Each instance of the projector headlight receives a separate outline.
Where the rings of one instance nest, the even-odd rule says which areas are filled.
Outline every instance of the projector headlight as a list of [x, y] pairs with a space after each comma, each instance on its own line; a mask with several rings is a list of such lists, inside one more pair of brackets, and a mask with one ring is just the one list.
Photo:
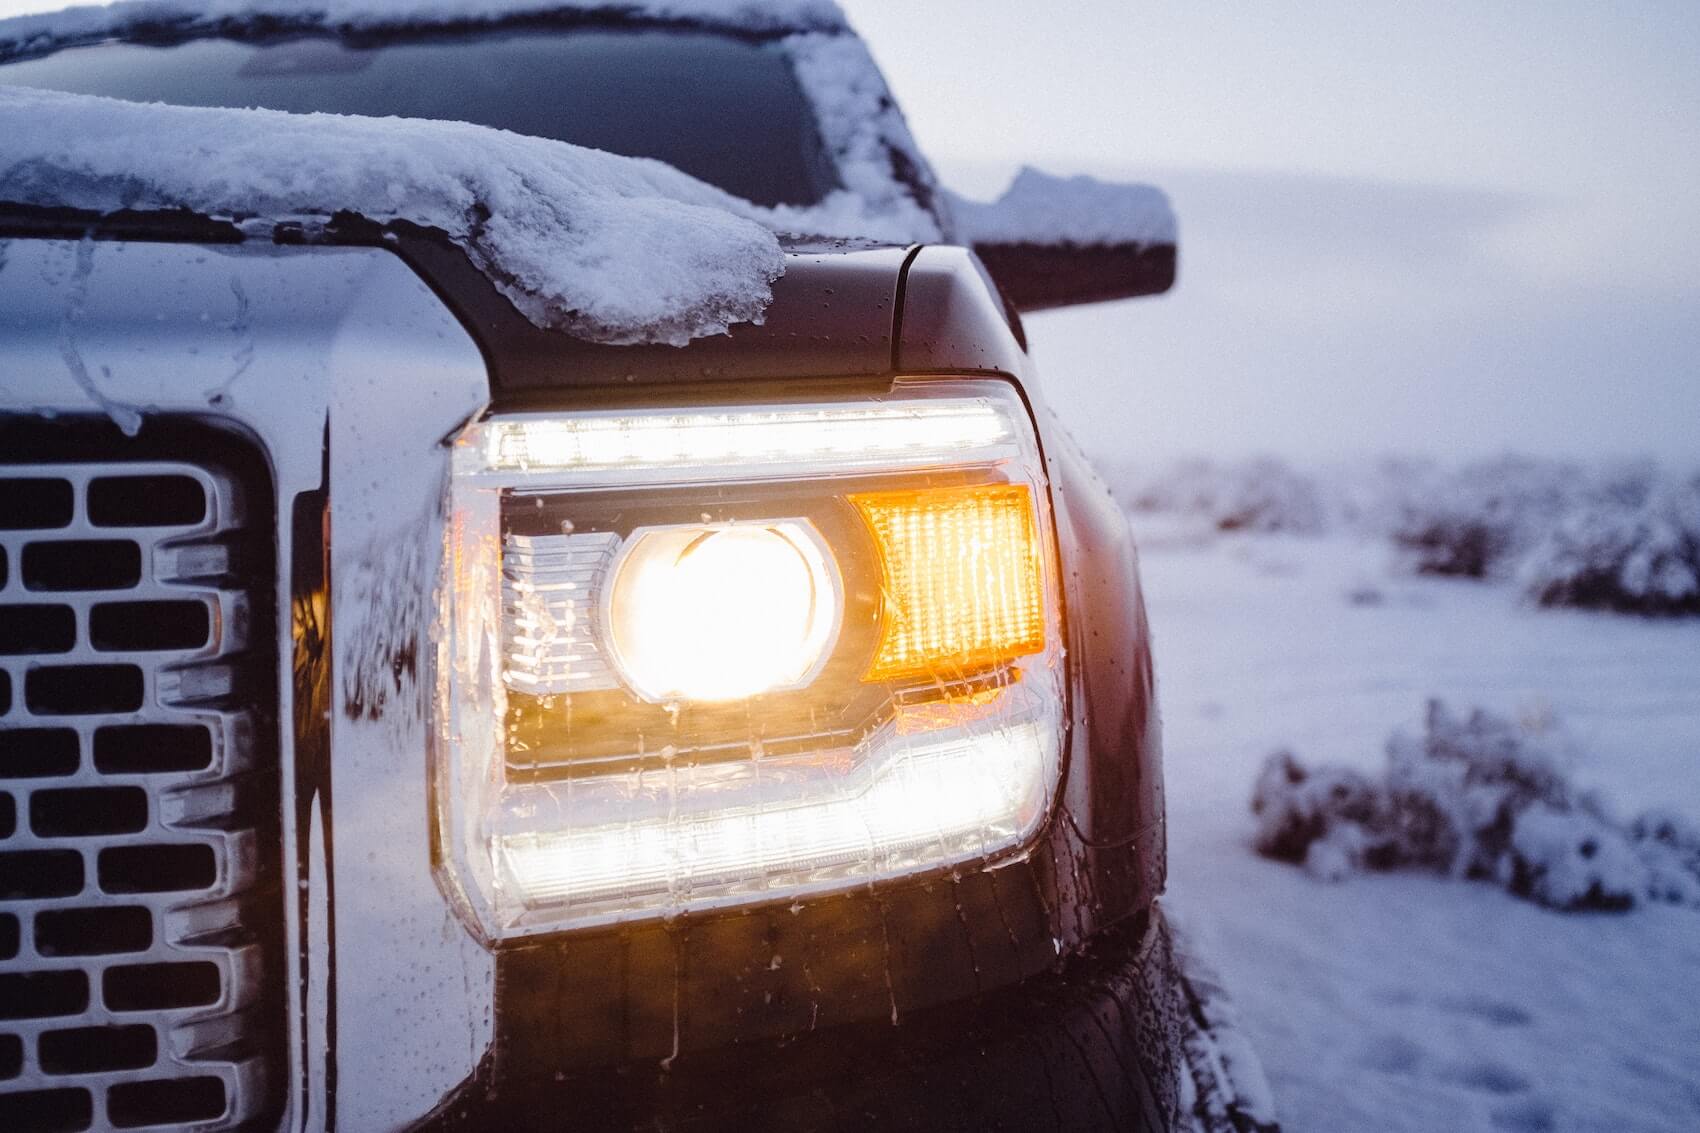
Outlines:
[[492, 940], [842, 889], [1019, 853], [1041, 827], [1057, 782], [1066, 707], [1058, 592], [1046, 485], [1030, 418], [1010, 387], [1000, 381], [913, 381], [876, 400], [672, 410], [509, 415], [473, 424], [456, 440], [439, 657], [435, 790], [442, 870], [482, 934]]

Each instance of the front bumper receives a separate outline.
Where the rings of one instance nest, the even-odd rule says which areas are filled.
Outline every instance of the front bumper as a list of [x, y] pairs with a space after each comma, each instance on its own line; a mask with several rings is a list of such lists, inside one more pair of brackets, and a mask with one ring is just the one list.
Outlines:
[[744, 1043], [711, 1051], [572, 1074], [544, 1073], [524, 1081], [504, 1075], [500, 1045], [467, 1085], [417, 1128], [432, 1131], [511, 1129], [610, 1129], [959, 1130], [1170, 1130], [1180, 1123], [1181, 1042], [1188, 1026], [1185, 994], [1160, 908], [1099, 934], [1086, 950], [1013, 987], [911, 1015], [822, 1029], [795, 1039]]

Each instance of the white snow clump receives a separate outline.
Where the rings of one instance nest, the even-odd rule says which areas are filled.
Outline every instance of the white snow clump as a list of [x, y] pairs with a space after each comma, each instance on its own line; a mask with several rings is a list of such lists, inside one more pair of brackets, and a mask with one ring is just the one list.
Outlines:
[[1103, 182], [1089, 176], [1059, 177], [1024, 166], [998, 200], [986, 204], [951, 193], [947, 194], [955, 238], [967, 244], [1070, 244], [1078, 246], [1175, 244], [1178, 226], [1167, 196], [1154, 186]]
[[755, 218], [761, 210], [657, 161], [632, 158], [462, 123], [137, 104], [104, 98], [0, 87], [0, 200], [98, 211], [187, 209], [215, 217], [277, 221], [352, 212], [378, 222], [402, 220], [446, 231], [531, 321], [600, 342], [683, 342], [761, 318], [784, 263], [776, 236]]

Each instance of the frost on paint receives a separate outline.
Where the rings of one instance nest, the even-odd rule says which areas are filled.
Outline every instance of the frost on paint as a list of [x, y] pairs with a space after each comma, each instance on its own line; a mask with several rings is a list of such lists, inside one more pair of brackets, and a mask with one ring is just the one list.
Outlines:
[[87, 5], [0, 20], [0, 58], [39, 53], [114, 37], [213, 34], [318, 30], [365, 33], [437, 25], [479, 25], [530, 17], [596, 17], [674, 21], [760, 34], [849, 30], [843, 15], [834, 0], [124, 0], [110, 5]]
[[948, 193], [948, 205], [956, 239], [967, 244], [1069, 244], [1081, 246], [1174, 244], [1177, 237], [1176, 220], [1165, 193], [1153, 186], [1106, 183], [1087, 176], [1056, 177], [1026, 166], [997, 201], [986, 204]]
[[405, 220], [447, 232], [532, 321], [601, 342], [683, 342], [761, 317], [784, 263], [778, 240], [753, 214], [760, 210], [663, 164], [460, 123], [176, 107], [0, 87], [0, 200], [97, 211], [186, 209], [223, 219], [277, 221], [353, 212], [379, 222]]
[[1387, 771], [1378, 779], [1338, 767], [1305, 768], [1291, 753], [1279, 752], [1268, 758], [1257, 780], [1251, 808], [1258, 821], [1255, 848], [1265, 856], [1297, 863], [1319, 877], [1333, 881], [1361, 870], [1424, 869], [1459, 878], [1489, 880], [1537, 903], [1560, 909], [1624, 909], [1649, 899], [1700, 907], [1700, 830], [1674, 816], [1653, 813], [1626, 824], [1617, 821], [1600, 798], [1574, 789], [1562, 769], [1568, 760], [1568, 740], [1550, 722], [1527, 726], [1481, 710], [1459, 717], [1437, 701], [1430, 703], [1422, 733], [1396, 732], [1387, 745]]

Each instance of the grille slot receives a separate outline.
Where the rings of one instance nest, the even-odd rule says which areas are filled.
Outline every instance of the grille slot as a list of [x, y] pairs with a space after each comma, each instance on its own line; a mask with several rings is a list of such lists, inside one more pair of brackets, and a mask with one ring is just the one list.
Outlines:
[[0, 1092], [0, 1128], [11, 1130], [28, 1130], [32, 1133], [72, 1133], [90, 1128], [93, 1117], [92, 1100], [88, 1091], [83, 1089], [54, 1089], [13, 1092]]
[[104, 774], [143, 774], [199, 771], [211, 767], [213, 756], [211, 731], [200, 725], [120, 725], [98, 729], [94, 734], [93, 751], [95, 766]]
[[70, 652], [76, 641], [76, 627], [75, 614], [71, 607], [54, 605], [0, 605], [0, 655], [58, 654]]
[[59, 728], [26, 728], [0, 728], [0, 779], [69, 776], [77, 770], [79, 759], [77, 734], [74, 730]]
[[88, 486], [88, 513], [90, 522], [99, 527], [132, 527], [187, 526], [199, 524], [206, 516], [206, 495], [202, 484], [194, 476], [161, 474], [96, 478]]
[[142, 573], [140, 545], [128, 540], [56, 540], [49, 542], [36, 542], [25, 544], [21, 558], [21, 574], [25, 588], [30, 591], [47, 592], [110, 590], [128, 590], [140, 584]]
[[81, 970], [53, 970], [0, 974], [0, 1020], [22, 1020], [77, 1015], [86, 1010], [89, 1005], [88, 978]]
[[133, 665], [68, 665], [32, 668], [26, 675], [25, 700], [28, 710], [36, 716], [62, 716], [128, 713], [140, 711], [144, 701], [144, 677], [140, 667]]
[[42, 957], [78, 956], [146, 952], [153, 943], [153, 921], [151, 911], [144, 907], [93, 908], [48, 910], [35, 914], [35, 951]]
[[81, 856], [74, 851], [41, 850], [34, 851], [0, 852], [0, 901], [24, 900], [74, 896], [83, 888], [83, 868]]
[[103, 998], [109, 1010], [122, 1012], [153, 1011], [205, 1006], [218, 1002], [221, 985], [220, 972], [215, 964], [203, 962], [168, 964], [125, 965], [106, 969], [103, 985]]
[[111, 1088], [108, 1101], [108, 1114], [115, 1127], [124, 1128], [200, 1122], [219, 1118], [225, 1111], [225, 1085], [215, 1076], [167, 1081], [149, 1081], [125, 1083]]
[[157, 1039], [152, 1028], [144, 1025], [91, 1027], [43, 1032], [38, 1041], [39, 1062], [43, 1072], [51, 1075], [100, 1073], [104, 1071], [145, 1069], [152, 1066], [158, 1057]]
[[148, 822], [148, 801], [146, 792], [137, 787], [91, 788], [38, 789], [31, 799], [31, 827], [34, 834], [43, 838], [66, 837], [86, 837], [135, 833], [145, 830]]
[[0, 530], [40, 530], [68, 527], [73, 520], [75, 495], [72, 485], [61, 477], [16, 476], [8, 479], [5, 492], [0, 495]]
[[89, 632], [92, 645], [97, 651], [108, 652], [174, 650], [198, 650], [208, 643], [211, 626], [207, 605], [197, 601], [97, 603], [91, 611]]
[[217, 856], [211, 846], [199, 843], [182, 844], [126, 846], [102, 850], [99, 856], [99, 876], [101, 890], [109, 894], [171, 893], [211, 889], [217, 879]]
[[[73, 423], [0, 424], [0, 1129], [24, 1131], [181, 1127], [209, 1130], [248, 1126], [277, 1115], [282, 1081], [282, 895], [277, 888], [279, 832], [273, 610], [273, 530], [263, 461], [227, 434], [208, 426], [153, 420], [133, 443], [104, 428]], [[207, 455], [206, 465], [166, 458], [181, 451]]]

